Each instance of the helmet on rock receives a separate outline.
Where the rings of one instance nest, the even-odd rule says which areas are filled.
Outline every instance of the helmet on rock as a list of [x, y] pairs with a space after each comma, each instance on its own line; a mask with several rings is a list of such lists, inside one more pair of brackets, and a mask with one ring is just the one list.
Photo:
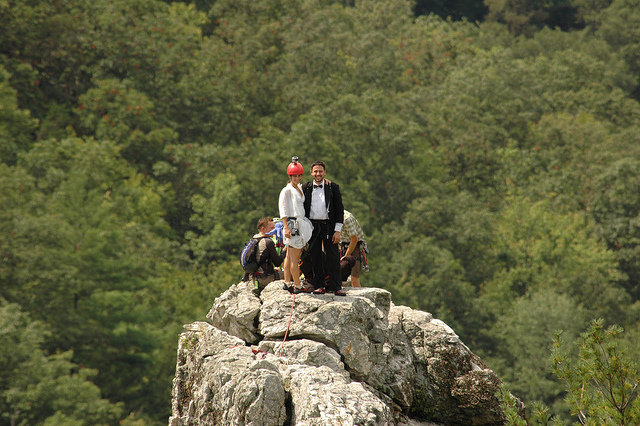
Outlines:
[[300, 175], [304, 174], [304, 170], [302, 164], [298, 162], [298, 158], [297, 156], [293, 156], [292, 158], [292, 162], [288, 165], [287, 169], [287, 173], [289, 176], [296, 175]]

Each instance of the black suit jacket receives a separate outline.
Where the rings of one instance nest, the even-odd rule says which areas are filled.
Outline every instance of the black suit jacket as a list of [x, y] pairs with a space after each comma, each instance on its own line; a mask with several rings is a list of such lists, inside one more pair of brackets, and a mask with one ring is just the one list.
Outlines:
[[[344, 211], [340, 189], [338, 184], [327, 179], [325, 179], [324, 183], [325, 201], [327, 206], [329, 219], [332, 227], [335, 228], [335, 223], [344, 223]], [[304, 206], [305, 210], [305, 217], [310, 218], [310, 212], [313, 188], [313, 182], [308, 182], [303, 185], [303, 192], [305, 196]]]

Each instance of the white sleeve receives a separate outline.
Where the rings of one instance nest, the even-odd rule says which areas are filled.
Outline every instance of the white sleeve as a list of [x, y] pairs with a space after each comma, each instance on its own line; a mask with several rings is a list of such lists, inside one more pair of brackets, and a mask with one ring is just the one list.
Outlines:
[[289, 207], [291, 203], [290, 202], [290, 196], [289, 192], [285, 186], [281, 191], [279, 197], [279, 214], [281, 218], [286, 217], [292, 217], [291, 212]]

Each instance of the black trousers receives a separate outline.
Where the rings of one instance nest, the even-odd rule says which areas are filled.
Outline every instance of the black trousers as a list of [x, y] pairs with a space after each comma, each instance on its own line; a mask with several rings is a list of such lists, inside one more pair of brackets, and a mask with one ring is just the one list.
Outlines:
[[[347, 281], [352, 272], [357, 260], [355, 256], [348, 256], [340, 261], [340, 271], [342, 283], [343, 282]], [[305, 279], [312, 283], [313, 281], [313, 268], [312, 261], [310, 253], [303, 253], [302, 260], [300, 264], [300, 269], [304, 275]], [[323, 264], [325, 261], [323, 257]]]
[[[327, 277], [326, 290], [331, 291], [339, 290], [342, 288], [341, 281], [338, 244], [333, 244], [332, 239], [334, 232], [334, 228], [328, 220], [311, 220], [314, 227], [311, 239], [313, 242], [310, 253], [313, 270], [313, 286], [317, 289], [325, 286], [325, 277]], [[324, 252], [324, 263], [323, 260], [323, 250]]]

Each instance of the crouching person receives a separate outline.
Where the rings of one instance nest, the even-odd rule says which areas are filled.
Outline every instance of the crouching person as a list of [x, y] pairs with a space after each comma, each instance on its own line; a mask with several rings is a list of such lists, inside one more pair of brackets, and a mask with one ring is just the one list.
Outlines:
[[258, 240], [256, 251], [256, 259], [258, 266], [257, 270], [251, 274], [245, 273], [242, 281], [248, 281], [252, 275], [257, 284], [259, 290], [265, 289], [266, 285], [275, 280], [283, 279], [283, 275], [281, 271], [275, 268], [280, 266], [284, 260], [286, 252], [284, 249], [279, 254], [274, 242], [269, 236], [275, 228], [275, 225], [272, 218], [268, 217], [262, 217], [257, 223], [257, 227], [260, 232], [252, 237]]
[[353, 287], [361, 287], [360, 277], [362, 269], [368, 270], [368, 266], [366, 258], [368, 251], [364, 233], [357, 219], [348, 211], [344, 209], [344, 221], [341, 235], [340, 250], [340, 257], [341, 270], [343, 282], [348, 279], [344, 277], [351, 276], [351, 282]]

